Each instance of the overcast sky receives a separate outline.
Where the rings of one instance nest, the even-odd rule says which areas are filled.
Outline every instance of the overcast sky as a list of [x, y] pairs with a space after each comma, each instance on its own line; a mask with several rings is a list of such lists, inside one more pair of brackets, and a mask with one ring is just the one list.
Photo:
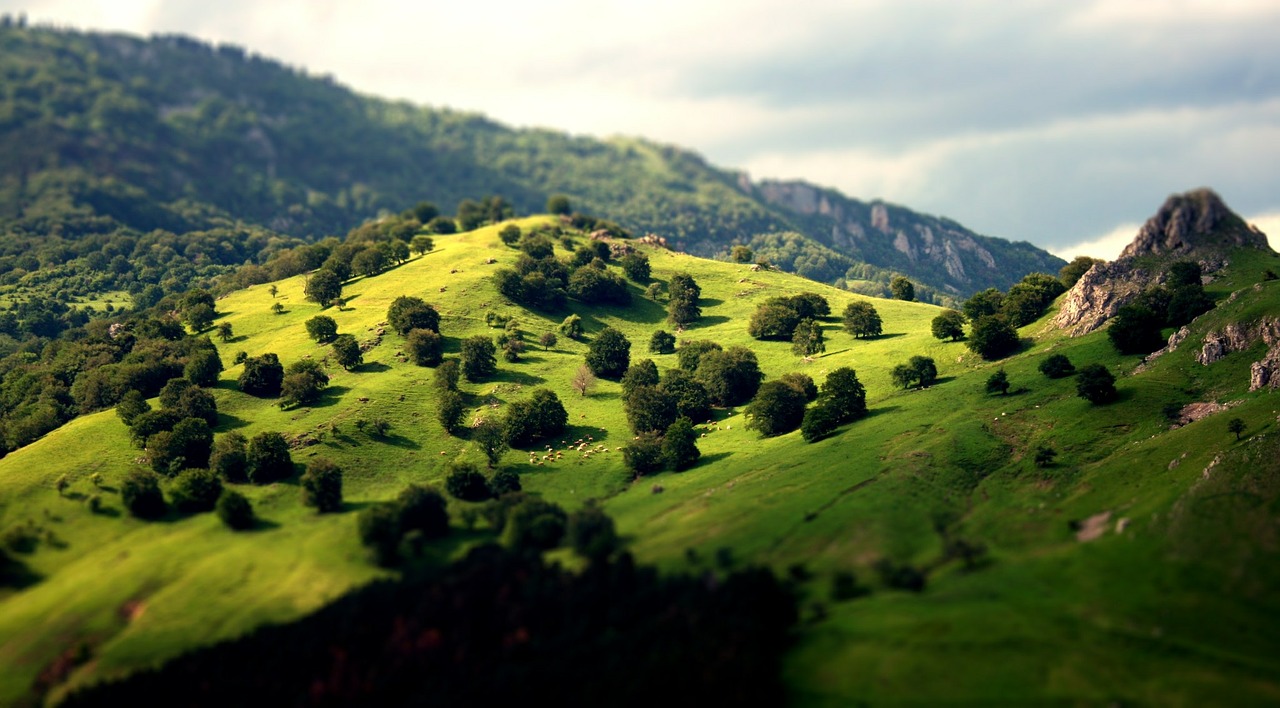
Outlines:
[[0, 1], [0, 12], [26, 12], [30, 22], [148, 34], [178, 32], [215, 42], [231, 42], [317, 74], [330, 74], [359, 92], [478, 112], [515, 126], [537, 126], [596, 136], [635, 135], [692, 148], [720, 166], [744, 169], [755, 178], [801, 178], [862, 199], [880, 198], [929, 213], [950, 217], [981, 233], [1034, 243], [1067, 257], [1083, 252], [1112, 259], [1169, 193], [1213, 186], [1230, 206], [1271, 234], [1280, 229], [1280, 2], [1215, 0], [1024, 2], [887, 2], [836, 0], [581, 0], [426, 2], [291, 0], [196, 2], [145, 0]]

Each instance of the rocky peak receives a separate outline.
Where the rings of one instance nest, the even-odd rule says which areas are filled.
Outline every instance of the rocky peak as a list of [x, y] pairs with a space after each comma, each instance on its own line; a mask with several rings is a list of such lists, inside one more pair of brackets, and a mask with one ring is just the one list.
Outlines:
[[1168, 197], [1158, 211], [1144, 223], [1134, 240], [1122, 251], [1121, 260], [1146, 255], [1161, 255], [1165, 254], [1186, 255], [1202, 250], [1238, 247], [1268, 248], [1266, 237], [1254, 227], [1247, 224], [1227, 206], [1215, 192], [1205, 187], [1193, 191]]

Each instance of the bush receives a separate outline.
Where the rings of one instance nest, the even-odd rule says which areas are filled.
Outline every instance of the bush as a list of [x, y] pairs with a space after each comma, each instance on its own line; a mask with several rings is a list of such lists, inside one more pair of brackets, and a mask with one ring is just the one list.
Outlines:
[[964, 339], [964, 315], [958, 311], [948, 309], [933, 319], [931, 323], [931, 332], [934, 337], [941, 340], [950, 338], [952, 342]]
[[568, 535], [571, 546], [578, 555], [593, 562], [606, 560], [621, 544], [612, 519], [594, 504], [587, 504], [568, 518]]
[[631, 344], [622, 332], [612, 327], [605, 327], [590, 343], [585, 359], [593, 374], [600, 377], [617, 380], [625, 372], [629, 365]]
[[560, 333], [569, 338], [575, 340], [580, 339], [584, 333], [581, 317], [575, 314], [571, 314], [565, 318], [559, 326]]
[[1114, 384], [1115, 378], [1103, 364], [1088, 364], [1080, 370], [1077, 379], [1077, 395], [1096, 405], [1113, 401], [1117, 398], [1118, 394]]
[[508, 469], [502, 469], [495, 472], [489, 482], [489, 494], [494, 497], [499, 497], [505, 494], [513, 493], [521, 491], [521, 484], [519, 480], [519, 476], [515, 471]]
[[555, 392], [545, 388], [534, 389], [529, 399], [512, 402], [508, 408], [503, 424], [506, 443], [512, 447], [523, 447], [559, 435], [564, 432], [568, 419], [567, 412]]
[[882, 332], [882, 319], [872, 304], [865, 301], [856, 301], [848, 304], [843, 314], [843, 325], [846, 332], [858, 338], [879, 336]]
[[652, 385], [638, 385], [624, 396], [624, 410], [630, 427], [633, 433], [639, 434], [647, 432], [661, 433], [677, 419], [677, 409], [675, 399]]
[[461, 367], [462, 373], [468, 381], [475, 382], [484, 380], [496, 372], [497, 368], [495, 355], [496, 351], [494, 344], [489, 338], [482, 335], [476, 335], [463, 341], [461, 348]]
[[807, 408], [801, 423], [801, 435], [806, 442], [812, 443], [827, 437], [837, 429], [840, 417], [831, 404], [825, 401], [820, 402]]
[[284, 375], [284, 368], [275, 353], [267, 353], [260, 356], [247, 358], [244, 362], [244, 368], [238, 380], [238, 385], [242, 392], [258, 397], [271, 398], [279, 396]]
[[625, 255], [619, 260], [623, 271], [630, 280], [639, 283], [647, 282], [651, 274], [651, 267], [648, 257], [641, 253], [633, 252]]
[[246, 453], [247, 440], [242, 434], [232, 431], [215, 440], [210, 458], [209, 468], [221, 477], [231, 482], [241, 482], [246, 481], [247, 458]]
[[316, 401], [329, 383], [329, 377], [319, 362], [309, 359], [304, 359], [290, 365], [282, 383], [280, 407], [282, 408], [293, 405], [307, 405]]
[[337, 335], [337, 325], [333, 318], [323, 315], [319, 315], [306, 321], [305, 326], [308, 336], [318, 343], [323, 344], [331, 342]]
[[456, 435], [462, 430], [465, 407], [464, 400], [458, 391], [449, 389], [441, 390], [438, 401], [437, 418], [443, 429], [450, 435]]
[[759, 431], [763, 437], [777, 436], [797, 429], [803, 420], [807, 399], [803, 392], [782, 381], [770, 381], [764, 383], [746, 410], [751, 419], [746, 427]]
[[454, 466], [448, 473], [446, 479], [446, 490], [453, 497], [466, 501], [476, 502], [483, 501], [490, 498], [491, 492], [489, 485], [483, 474], [478, 471], [474, 466], [465, 463]]
[[176, 477], [170, 491], [170, 497], [176, 509], [183, 513], [197, 513], [213, 510], [223, 492], [223, 485], [217, 474], [207, 469], [187, 469]]
[[1164, 323], [1162, 317], [1150, 309], [1141, 305], [1134, 304], [1121, 307], [1111, 321], [1107, 331], [1108, 337], [1117, 351], [1122, 354], [1147, 354], [1161, 348], [1165, 343], [1160, 333]]
[[290, 477], [294, 474], [293, 464], [287, 442], [279, 432], [262, 432], [253, 437], [249, 443], [246, 455], [246, 475], [249, 481], [255, 484], [267, 484]]
[[1047, 377], [1053, 379], [1063, 378], [1071, 375], [1075, 373], [1075, 367], [1065, 355], [1061, 354], [1054, 354], [1045, 358], [1038, 366], [1038, 370]]
[[1002, 395], [1006, 394], [1010, 387], [1007, 374], [1004, 369], [999, 369], [988, 378], [985, 385], [985, 389], [988, 394], [997, 392]]
[[683, 471], [695, 465], [701, 454], [696, 444], [698, 436], [691, 420], [686, 417], [679, 417], [667, 428], [662, 441], [662, 456], [666, 466], [677, 472]]
[[724, 351], [711, 351], [702, 356], [699, 360], [695, 377], [706, 389], [713, 403], [722, 406], [733, 406], [740, 405], [755, 396], [763, 376], [754, 353], [744, 347], [736, 346]]
[[986, 360], [996, 360], [1014, 353], [1019, 345], [1017, 332], [1003, 316], [979, 316], [973, 323], [966, 347]]
[[399, 296], [391, 304], [387, 313], [387, 322], [396, 332], [403, 336], [408, 334], [409, 330], [418, 329], [428, 330], [438, 334], [440, 317], [435, 308], [420, 298], [408, 296]]
[[651, 337], [648, 348], [650, 353], [659, 354], [671, 354], [675, 352], [676, 338], [671, 334], [663, 330], [657, 330]]
[[829, 373], [823, 386], [818, 401], [819, 405], [827, 406], [836, 417], [837, 425], [852, 421], [865, 415], [867, 411], [865, 400], [866, 396], [865, 388], [858, 379], [855, 371], [847, 367], [840, 367]]
[[341, 511], [343, 506], [342, 485], [342, 469], [337, 465], [326, 458], [316, 458], [309, 462], [306, 470], [300, 480], [303, 493], [303, 501], [304, 505], [316, 508], [318, 513], [331, 513]]
[[359, 345], [354, 336], [347, 334], [337, 335], [331, 346], [336, 362], [346, 370], [350, 371], [363, 363], [363, 357]]
[[421, 366], [433, 367], [439, 365], [443, 359], [443, 339], [438, 333], [425, 329], [411, 329], [408, 334], [406, 340], [406, 352], [416, 365]]
[[123, 504], [130, 514], [140, 519], [154, 519], [163, 515], [167, 508], [160, 487], [158, 475], [151, 471], [138, 469], [130, 472], [121, 483], [120, 492]]
[[661, 440], [657, 433], [649, 431], [641, 433], [623, 448], [623, 457], [625, 466], [637, 477], [660, 471], [663, 467], [664, 460]]

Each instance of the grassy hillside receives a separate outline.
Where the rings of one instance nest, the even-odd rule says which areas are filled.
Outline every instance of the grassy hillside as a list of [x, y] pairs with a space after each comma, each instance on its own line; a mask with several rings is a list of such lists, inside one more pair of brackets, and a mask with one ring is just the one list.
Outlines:
[[[799, 370], [819, 381], [833, 368], [850, 365], [867, 387], [870, 416], [811, 446], [794, 433], [761, 441], [737, 409], [720, 411], [699, 442], [703, 461], [691, 470], [631, 481], [617, 450], [630, 441], [617, 384], [603, 381], [585, 398], [569, 386], [587, 345], [564, 338], [549, 352], [534, 346], [520, 363], [502, 363], [491, 381], [463, 385], [472, 416], [494, 414], [538, 385], [554, 389], [568, 408], [571, 429], [560, 443], [590, 437], [610, 452], [537, 465], [524, 452], [510, 451], [501, 464], [520, 471], [523, 487], [573, 509], [589, 498], [602, 499], [639, 558], [675, 570], [738, 561], [764, 562], [784, 574], [803, 564], [806, 621], [786, 673], [798, 702], [817, 705], [914, 700], [1200, 703], [1273, 701], [1280, 697], [1275, 588], [1278, 441], [1274, 393], [1244, 393], [1253, 352], [1242, 352], [1206, 368], [1194, 362], [1193, 349], [1207, 330], [1278, 309], [1280, 282], [1256, 284], [1275, 256], [1245, 254], [1208, 290], [1220, 299], [1238, 289], [1242, 294], [1196, 321], [1186, 345], [1132, 376], [1137, 358], [1116, 356], [1102, 333], [1070, 340], [1049, 327], [1047, 316], [1023, 329], [1024, 352], [997, 364], [981, 362], [960, 343], [939, 342], [928, 333], [938, 307], [873, 299], [884, 321], [884, 337], [855, 341], [834, 319], [824, 324], [828, 353], [805, 365], [785, 343], [752, 341], [745, 332], [748, 316], [767, 297], [813, 290], [827, 297], [835, 314], [858, 296], [781, 274], [651, 249], [654, 279], [688, 271], [702, 287], [703, 320], [680, 336], [750, 346], [769, 379]], [[344, 467], [347, 511], [319, 517], [301, 505], [296, 480], [243, 489], [266, 524], [252, 533], [232, 534], [210, 514], [146, 523], [124, 515], [111, 488], [140, 461], [123, 425], [111, 411], [86, 416], [0, 461], [0, 530], [31, 520], [52, 538], [20, 558], [39, 581], [0, 598], [0, 704], [22, 699], [38, 679], [64, 688], [147, 665], [267, 622], [289, 621], [377, 575], [355, 538], [355, 510], [392, 496], [409, 481], [440, 482], [448, 461], [483, 458], [472, 444], [445, 435], [436, 422], [430, 370], [399, 361], [402, 339], [389, 330], [354, 373], [331, 367], [332, 384], [319, 405], [291, 411], [237, 392], [238, 366], [229, 366], [217, 390], [221, 432], [326, 433], [320, 443], [294, 451], [295, 462], [325, 455]], [[348, 308], [328, 311], [342, 331], [372, 340], [395, 296], [419, 295], [439, 308], [450, 355], [465, 336], [498, 333], [484, 324], [488, 311], [515, 317], [534, 340], [568, 314], [538, 315], [502, 301], [487, 276], [516, 257], [491, 228], [437, 239], [437, 249], [385, 273], [347, 285]], [[303, 323], [321, 310], [302, 298], [303, 277], [279, 282], [275, 299], [262, 284], [219, 300], [218, 310], [238, 336], [219, 348], [228, 365], [236, 352], [277, 353], [285, 364], [328, 351], [307, 339]], [[1046, 380], [1035, 367], [1046, 352], [1065, 353], [1078, 366], [1101, 361], [1119, 376], [1120, 401], [1096, 408], [1075, 395], [1074, 379]], [[636, 361], [666, 313], [634, 287], [634, 305], [626, 309], [573, 306], [591, 334], [608, 324], [628, 334]], [[918, 353], [936, 359], [941, 381], [922, 392], [894, 389], [889, 369]], [[920, 594], [887, 589], [872, 568], [881, 558], [925, 569], [929, 586]], [[1171, 431], [1159, 413], [1164, 403], [1231, 402], [1232, 410]], [[959, 538], [986, 545], [990, 554], [971, 571], [943, 555], [946, 544]], [[870, 595], [840, 603], [829, 596], [837, 572], [852, 572]], [[445, 556], [486, 532], [462, 530], [461, 502], [451, 501], [456, 534], [438, 550]], [[1070, 524], [1110, 511], [1097, 540], [1079, 542]], [[982, 384], [1000, 366], [1014, 385], [1008, 396], [987, 395]], [[378, 440], [356, 429], [357, 419], [388, 419], [390, 435]], [[1059, 452], [1056, 464], [1040, 470], [1030, 456], [1043, 443]], [[83, 644], [89, 660], [61, 672], [50, 668]], [[1242, 442], [1226, 432], [1227, 417], [1240, 417], [1249, 425]], [[83, 496], [101, 492], [109, 512], [90, 514]], [[53, 484], [64, 473], [72, 484], [61, 498]], [[670, 355], [654, 357], [661, 370], [675, 365]]]

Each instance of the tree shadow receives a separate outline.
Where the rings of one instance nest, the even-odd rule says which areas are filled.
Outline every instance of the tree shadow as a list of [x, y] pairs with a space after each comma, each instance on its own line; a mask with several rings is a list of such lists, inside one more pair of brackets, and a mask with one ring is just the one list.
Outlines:
[[[873, 408], [870, 408], [867, 413], [863, 418], [864, 419], [894, 412], [900, 409], [900, 407], [895, 405], [884, 405]], [[857, 423], [857, 420], [845, 425], [852, 425]]]
[[372, 437], [371, 439], [377, 442], [384, 443], [397, 447], [416, 450], [421, 448], [420, 444], [404, 436], [396, 434], [390, 433], [379, 437]]
[[0, 588], [8, 588], [20, 590], [33, 586], [41, 581], [43, 577], [30, 569], [25, 563], [11, 557], [5, 558], [0, 558]]
[[876, 341], [907, 336], [907, 333], [883, 333], [872, 337], [867, 337], [862, 341]]
[[238, 530], [238, 532], [257, 533], [269, 531], [280, 528], [281, 524], [264, 518], [255, 516], [253, 520], [252, 526], [245, 529]]
[[380, 502], [368, 501], [349, 501], [343, 500], [342, 507], [337, 513], [345, 513], [356, 512], [378, 505]]
[[213, 427], [215, 432], [225, 432], [245, 427], [249, 425], [249, 421], [242, 419], [237, 416], [222, 412], [219, 412], [217, 425]]
[[515, 371], [509, 368], [499, 368], [496, 373], [488, 378], [486, 382], [512, 383], [521, 385], [530, 386], [545, 382], [545, 378], [518, 371]]
[[606, 442], [609, 438], [609, 432], [598, 427], [574, 424], [569, 424], [561, 435], [557, 436], [555, 440], [549, 441], [553, 447], [560, 449], [565, 444], [575, 444], [579, 440], [589, 445]]
[[698, 303], [700, 307], [704, 308], [718, 306], [724, 304], [724, 300], [715, 298], [700, 297]]
[[309, 407], [314, 408], [322, 408], [331, 406], [339, 402], [343, 394], [350, 391], [349, 387], [338, 385], [331, 385], [323, 389], [320, 395]]
[[103, 516], [109, 518], [119, 518], [121, 515], [121, 510], [116, 508], [102, 505], [97, 508], [97, 510], [92, 512], [95, 515]]
[[685, 330], [687, 332], [692, 329], [704, 328], [726, 323], [730, 321], [730, 317], [719, 315], [704, 315], [695, 322], [686, 327]]
[[364, 373], [375, 373], [384, 372], [390, 370], [390, 366], [381, 362], [368, 362], [352, 369], [353, 372]]
[[702, 454], [695, 465], [689, 469], [694, 469], [703, 464], [716, 462], [728, 458], [736, 453], [729, 451], [727, 451], [708, 454]]

